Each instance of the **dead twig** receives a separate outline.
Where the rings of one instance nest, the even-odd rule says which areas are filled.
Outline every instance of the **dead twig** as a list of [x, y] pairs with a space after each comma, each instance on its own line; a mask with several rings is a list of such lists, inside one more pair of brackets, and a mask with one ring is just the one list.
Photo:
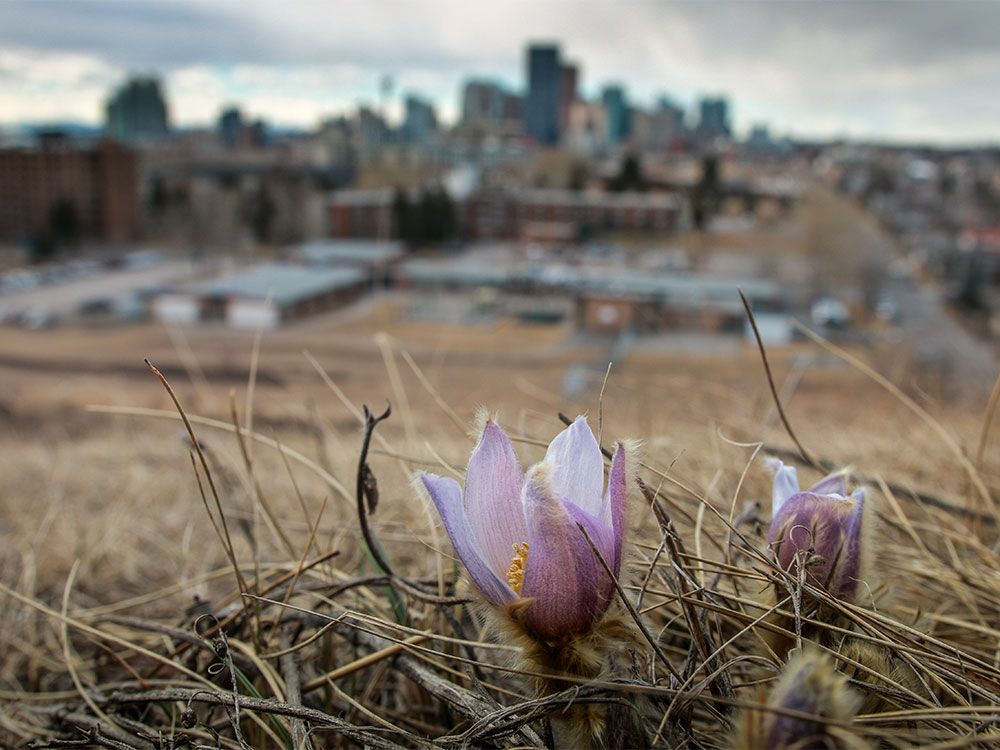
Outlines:
[[[401, 746], [385, 738], [380, 730], [355, 726], [339, 718], [318, 710], [275, 700], [242, 695], [238, 698], [240, 707], [244, 710], [262, 714], [269, 714], [297, 719], [322, 727], [329, 727], [368, 747], [384, 750], [399, 750]], [[128, 705], [178, 701], [189, 703], [199, 703], [234, 708], [235, 700], [232, 694], [209, 690], [194, 690], [183, 688], [169, 688], [132, 693], [117, 691], [105, 700], [108, 705]]]

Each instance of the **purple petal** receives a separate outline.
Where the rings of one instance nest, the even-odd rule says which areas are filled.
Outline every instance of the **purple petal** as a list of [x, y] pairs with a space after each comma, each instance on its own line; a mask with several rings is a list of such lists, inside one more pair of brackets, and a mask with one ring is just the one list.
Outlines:
[[842, 498], [803, 492], [794, 495], [786, 501], [772, 521], [767, 538], [774, 549], [781, 567], [795, 575], [797, 567], [797, 553], [813, 548], [819, 559], [811, 561], [807, 569], [807, 578], [811, 583], [825, 588], [832, 594], [841, 598], [850, 598], [855, 590], [860, 563], [860, 542], [862, 501], [853, 498]]
[[841, 471], [827, 476], [822, 479], [808, 490], [809, 492], [820, 495], [838, 495], [842, 497], [847, 495], [846, 476], [845, 472]]
[[799, 713], [806, 716], [787, 715], [776, 712], [769, 716], [764, 715], [761, 726], [770, 728], [762, 736], [762, 745], [771, 748], [820, 748], [841, 746], [825, 718], [848, 719], [855, 714], [861, 699], [846, 687], [846, 678], [837, 672], [831, 658], [812, 649], [800, 652], [789, 660], [768, 700], [769, 706]]
[[[565, 503], [573, 521], [584, 528], [597, 551], [617, 578], [617, 572], [614, 567], [615, 547], [615, 538], [612, 528], [572, 503]], [[587, 540], [583, 537], [582, 542], [594, 564], [597, 587], [597, 602], [593, 618], [600, 616], [606, 610], [614, 595], [614, 584], [601, 563], [596, 557]]]
[[551, 467], [551, 481], [556, 492], [562, 499], [570, 501], [594, 516], [601, 516], [602, 493], [604, 478], [603, 457], [596, 439], [584, 416], [578, 416], [576, 420], [554, 438], [547, 449], [545, 460]]
[[779, 459], [772, 459], [768, 462], [774, 474], [772, 497], [772, 517], [776, 517], [782, 505], [793, 495], [800, 491], [796, 467], [784, 465]]
[[482, 436], [469, 461], [465, 483], [465, 506], [470, 525], [483, 551], [486, 561], [497, 576], [504, 578], [514, 555], [513, 544], [528, 541], [527, 528], [520, 494], [524, 476], [519, 461], [509, 437], [490, 419], [486, 425]]
[[623, 445], [619, 442], [613, 456], [603, 503], [602, 522], [612, 531], [613, 539], [613, 555], [608, 561], [616, 577], [620, 574], [623, 542], [626, 529], [626, 515], [628, 491], [627, 463], [625, 449]]
[[532, 468], [526, 476], [523, 495], [529, 538], [529, 547], [522, 596], [535, 599], [524, 611], [525, 625], [539, 638], [554, 638], [564, 634], [583, 631], [592, 623], [598, 608], [598, 594], [602, 584], [597, 574], [600, 567], [568, 508], [557, 495], [552, 485], [549, 465], [544, 462]]
[[488, 601], [497, 606], [501, 606], [514, 600], [515, 594], [505, 581], [496, 575], [487, 564], [480, 547], [469, 524], [462, 502], [461, 490], [456, 480], [422, 472], [420, 477], [438, 510], [450, 539], [459, 558], [469, 573], [474, 583]]
[[850, 599], [858, 589], [862, 562], [862, 541], [865, 499], [865, 492], [863, 488], [859, 488], [853, 493], [847, 502], [854, 504], [846, 527], [843, 547], [832, 575], [833, 580], [830, 587], [831, 593], [843, 599]]

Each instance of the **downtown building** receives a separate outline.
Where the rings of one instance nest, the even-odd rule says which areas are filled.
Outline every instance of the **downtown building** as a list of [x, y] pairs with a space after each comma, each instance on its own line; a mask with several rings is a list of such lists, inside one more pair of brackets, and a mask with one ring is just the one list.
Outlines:
[[103, 241], [130, 241], [139, 235], [139, 166], [137, 153], [127, 146], [108, 140], [86, 145], [71, 143], [65, 137], [44, 137], [32, 147], [0, 148], [0, 239], [21, 241], [31, 240], [50, 231], [56, 212], [72, 215], [79, 238]]
[[439, 127], [436, 111], [432, 103], [414, 94], [406, 96], [404, 107], [404, 118], [401, 129], [404, 143], [419, 146], [427, 146], [438, 133]]
[[558, 46], [536, 44], [529, 47], [527, 51], [527, 77], [528, 85], [524, 111], [524, 123], [527, 134], [540, 145], [553, 146], [558, 143], [560, 135], [561, 107], [562, 93], [564, 89], [564, 74]]
[[731, 138], [732, 132], [728, 99], [721, 96], [715, 97], [704, 97], [699, 103], [699, 118], [697, 128], [697, 134], [704, 138]]
[[112, 94], [105, 106], [105, 129], [108, 136], [124, 142], [139, 143], [159, 140], [169, 135], [169, 124], [167, 106], [158, 80], [154, 78], [133, 78], [126, 82]]
[[498, 82], [482, 79], [470, 79], [463, 86], [461, 101], [461, 124], [466, 125], [497, 125], [505, 123], [519, 122], [523, 119], [524, 99], [508, 90]]

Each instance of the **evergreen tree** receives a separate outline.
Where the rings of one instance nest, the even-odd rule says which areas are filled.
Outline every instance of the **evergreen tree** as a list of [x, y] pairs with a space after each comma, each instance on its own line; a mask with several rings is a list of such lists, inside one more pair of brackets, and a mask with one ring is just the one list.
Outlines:
[[259, 243], [265, 243], [270, 240], [273, 221], [277, 212], [275, 204], [266, 186], [262, 183], [251, 197], [247, 213], [247, 219], [255, 240]]
[[80, 236], [80, 222], [76, 207], [68, 200], [64, 198], [58, 200], [51, 208], [48, 219], [48, 228], [52, 239], [56, 245], [71, 245], [76, 243]]
[[645, 180], [642, 172], [641, 161], [634, 153], [630, 152], [624, 156], [619, 173], [611, 182], [609, 186], [612, 191], [644, 191], [646, 188]]
[[410, 244], [413, 227], [413, 211], [406, 191], [399, 187], [397, 187], [394, 192], [392, 207], [393, 232], [395, 237], [401, 240], [408, 245]]

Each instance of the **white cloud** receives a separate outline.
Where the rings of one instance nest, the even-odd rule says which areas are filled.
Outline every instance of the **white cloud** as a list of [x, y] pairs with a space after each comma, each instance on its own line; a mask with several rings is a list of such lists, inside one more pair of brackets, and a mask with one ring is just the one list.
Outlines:
[[40, 52], [30, 50], [0, 49], [0, 110], [11, 120], [31, 119], [36, 121], [75, 120], [94, 122], [101, 117], [104, 101], [110, 88], [121, 76], [117, 70], [97, 56], [84, 54]]

